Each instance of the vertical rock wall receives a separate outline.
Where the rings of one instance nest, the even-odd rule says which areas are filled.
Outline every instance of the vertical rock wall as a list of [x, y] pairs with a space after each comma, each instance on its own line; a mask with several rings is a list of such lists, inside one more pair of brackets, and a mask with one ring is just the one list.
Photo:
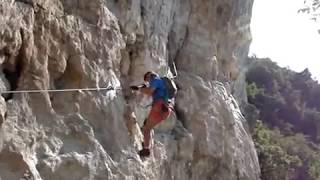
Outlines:
[[[251, 14], [252, 0], [216, 0], [212, 1], [174, 0], [112, 0], [108, 1], [96, 0], [2, 0], [0, 6], [0, 90], [70, 89], [113, 86], [114, 90], [3, 94], [0, 103], [0, 179], [6, 180], [25, 179], [66, 179], [70, 180], [89, 179], [164, 179], [205, 179], [230, 180], [237, 179], [250, 180], [259, 179], [259, 166], [256, 153], [250, 135], [244, 128], [245, 121], [232, 94], [243, 92], [233, 84], [239, 76], [239, 63], [247, 56], [250, 39], [249, 23]], [[141, 139], [140, 127], [148, 112], [145, 101], [140, 101], [141, 97], [128, 91], [128, 86], [142, 81], [142, 75], [148, 70], [153, 70], [162, 75], [173, 74], [174, 64], [178, 74], [176, 81], [179, 86], [179, 91], [176, 100], [176, 114], [155, 129], [152, 157], [142, 161], [137, 155]], [[133, 112], [136, 116], [136, 124]]]

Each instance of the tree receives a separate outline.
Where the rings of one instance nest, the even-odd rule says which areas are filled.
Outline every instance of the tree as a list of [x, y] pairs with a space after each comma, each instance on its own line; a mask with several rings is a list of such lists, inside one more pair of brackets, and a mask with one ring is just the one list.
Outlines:
[[319, 14], [320, 2], [319, 0], [305, 0], [304, 3], [304, 7], [303, 7], [297, 11], [301, 13], [306, 13], [311, 15], [311, 19], [315, 20], [316, 22], [319, 18]]
[[295, 168], [301, 166], [301, 161], [298, 156], [288, 154], [286, 150], [281, 145], [279, 140], [283, 138], [283, 137], [279, 130], [271, 130], [265, 125], [260, 121], [258, 121], [254, 129], [253, 136], [255, 144], [257, 150], [260, 163], [261, 170], [262, 176], [262, 180], [275, 180], [290, 179], [292, 173]]
[[260, 163], [263, 180], [320, 180], [320, 149], [317, 144], [320, 140], [320, 86], [317, 81], [313, 81], [311, 74], [308, 69], [298, 73], [285, 68], [280, 68], [269, 59], [252, 59], [246, 78], [248, 101], [252, 107], [249, 110], [254, 110], [259, 113], [249, 124], [257, 150]]

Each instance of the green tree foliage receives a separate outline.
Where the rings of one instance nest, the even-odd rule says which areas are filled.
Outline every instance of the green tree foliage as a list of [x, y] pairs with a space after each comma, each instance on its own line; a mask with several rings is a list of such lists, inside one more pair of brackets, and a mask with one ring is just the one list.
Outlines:
[[257, 150], [260, 163], [261, 170], [262, 176], [262, 180], [301, 180], [299, 179], [308, 180], [316, 180], [320, 179], [320, 154], [318, 153], [319, 149], [310, 145], [310, 143], [304, 135], [299, 133], [297, 134], [287, 136], [282, 134], [280, 129], [276, 128], [272, 129], [267, 127], [262, 121], [258, 121], [253, 131], [253, 137]]
[[281, 146], [281, 142], [278, 141], [283, 137], [279, 130], [271, 130], [266, 127], [261, 121], [258, 121], [254, 129], [253, 136], [257, 150], [260, 163], [261, 170], [262, 176], [262, 180], [282, 180], [290, 178], [290, 174], [293, 174], [295, 168], [301, 166], [301, 159], [297, 156], [289, 154], [286, 149]]
[[255, 83], [250, 83], [252, 84], [247, 85], [246, 89], [247, 93], [247, 96], [250, 98], [255, 98], [257, 94], [262, 94], [264, 89], [262, 88], [259, 89]]
[[258, 118], [261, 122], [253, 120], [249, 121], [259, 156], [259, 160], [261, 165], [262, 179], [275, 180], [281, 179], [296, 180], [320, 180], [320, 151], [319, 147], [320, 139], [320, 85], [311, 78], [311, 73], [306, 69], [299, 73], [294, 72], [286, 68], [281, 68], [269, 59], [258, 59], [254, 57], [250, 59], [251, 64], [246, 76], [248, 101], [253, 108], [259, 110]]
[[248, 101], [259, 109], [260, 113], [260, 119], [275, 127], [283, 127], [286, 123], [293, 124], [292, 131], [299, 133], [303, 133], [308, 136], [310, 136], [316, 143], [320, 132], [320, 119], [319, 115], [320, 109], [320, 85], [311, 78], [311, 73], [306, 69], [300, 73], [297, 73], [285, 68], [281, 68], [269, 59], [254, 59], [246, 77], [248, 86], [247, 87]]

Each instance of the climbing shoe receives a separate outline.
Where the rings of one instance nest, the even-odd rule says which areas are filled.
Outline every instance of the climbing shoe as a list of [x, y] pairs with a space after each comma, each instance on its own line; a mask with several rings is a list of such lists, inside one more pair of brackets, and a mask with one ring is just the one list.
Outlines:
[[141, 157], [146, 157], [150, 156], [150, 150], [146, 148], [143, 148], [143, 149], [139, 151], [140, 158]]

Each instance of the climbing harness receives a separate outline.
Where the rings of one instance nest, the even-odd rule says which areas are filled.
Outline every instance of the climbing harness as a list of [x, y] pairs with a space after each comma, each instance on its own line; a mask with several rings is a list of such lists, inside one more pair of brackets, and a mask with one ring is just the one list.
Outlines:
[[99, 88], [101, 87], [91, 88], [85, 88], [67, 89], [49, 89], [27, 90], [14, 90], [4, 91], [0, 91], [0, 94], [9, 94], [14, 93], [12, 94], [23, 93], [33, 93], [50, 92], [74, 92], [79, 91], [77, 92], [86, 91], [100, 91], [107, 90], [105, 91], [116, 90], [121, 90], [121, 88], [119, 87], [116, 88], [112, 86], [107, 86], [109, 87], [105, 87]]

